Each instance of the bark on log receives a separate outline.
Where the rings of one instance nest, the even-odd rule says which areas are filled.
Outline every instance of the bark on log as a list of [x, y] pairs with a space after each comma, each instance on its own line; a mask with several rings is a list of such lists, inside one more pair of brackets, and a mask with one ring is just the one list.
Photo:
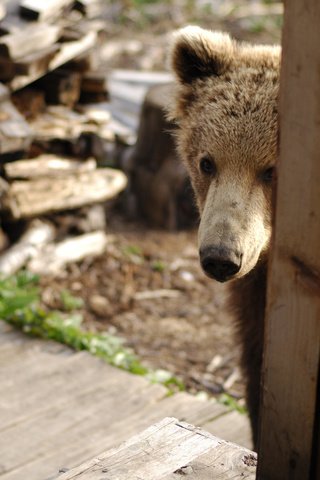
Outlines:
[[102, 202], [110, 199], [114, 197], [126, 187], [127, 181], [126, 177], [121, 171], [110, 169], [101, 169], [90, 172], [82, 172], [74, 174], [69, 174], [62, 178], [41, 178], [28, 181], [16, 181], [12, 183], [4, 199], [4, 206], [10, 213], [14, 219], [18, 219], [31, 217], [51, 212], [72, 209], [86, 205]]
[[49, 154], [43, 154], [36, 158], [17, 161], [5, 164], [4, 169], [7, 179], [32, 179], [40, 177], [51, 177], [64, 176], [67, 174], [75, 172], [89, 172], [96, 169], [96, 163], [94, 159], [89, 159], [83, 162], [72, 159]]
[[62, 272], [64, 267], [66, 264], [79, 261], [88, 256], [97, 256], [102, 254], [106, 247], [109, 240], [108, 235], [101, 231], [99, 231], [68, 239], [56, 244], [47, 245], [37, 257], [33, 258], [31, 262], [29, 262], [28, 267], [29, 270], [35, 273], [42, 274], [58, 274]]
[[20, 240], [7, 251], [0, 256], [0, 274], [5, 276], [13, 274], [26, 265], [27, 261], [36, 255], [43, 247], [47, 243], [53, 240], [55, 235], [55, 228], [50, 224], [36, 219], [30, 223], [29, 227]]
[[0, 154], [16, 151], [25, 150], [28, 148], [31, 142], [32, 132], [29, 126], [23, 117], [9, 100], [1, 103], [0, 112]]

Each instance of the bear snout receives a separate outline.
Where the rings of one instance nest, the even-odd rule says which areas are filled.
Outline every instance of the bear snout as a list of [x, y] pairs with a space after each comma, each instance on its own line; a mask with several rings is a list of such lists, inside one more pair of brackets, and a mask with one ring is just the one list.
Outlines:
[[219, 246], [211, 246], [200, 249], [200, 260], [202, 268], [206, 274], [208, 276], [220, 282], [224, 282], [232, 278], [240, 270], [242, 262], [242, 254], [227, 248]]

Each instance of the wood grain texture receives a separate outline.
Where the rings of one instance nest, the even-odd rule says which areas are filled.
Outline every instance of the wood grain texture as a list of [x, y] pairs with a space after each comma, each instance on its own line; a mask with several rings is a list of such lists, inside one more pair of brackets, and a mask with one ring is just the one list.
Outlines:
[[166, 418], [140, 434], [133, 437], [118, 448], [112, 450], [60, 476], [58, 480], [100, 480], [106, 474], [105, 478], [109, 480], [173, 480], [186, 475], [192, 480], [208, 480], [213, 478], [224, 480], [239, 478], [254, 480], [256, 461], [256, 456], [252, 452], [232, 444], [225, 442], [198, 428], [174, 418]]
[[109, 366], [86, 352], [76, 353], [60, 344], [27, 337], [0, 321], [0, 381], [1, 387], [0, 410], [0, 480], [19, 480], [23, 479], [42, 480], [57, 477], [60, 468], [71, 468], [112, 448], [165, 417], [172, 416], [199, 425], [219, 423], [215, 431], [218, 436], [221, 423], [238, 425], [238, 439], [243, 429], [243, 416], [239, 414], [235, 416], [224, 406], [213, 401], [203, 401], [183, 392], [168, 397], [166, 389], [160, 385], [151, 385], [146, 379]]
[[283, 54], [280, 108], [280, 161], [278, 175], [277, 204], [274, 241], [269, 280], [264, 371], [264, 389], [258, 478], [265, 480], [304, 480], [316, 478], [312, 472], [312, 456], [315, 415], [320, 406], [316, 405], [320, 341], [320, 258], [319, 253], [320, 231], [320, 53], [320, 3], [316, 0], [305, 1], [291, 0], [286, 3], [283, 39]]
[[11, 184], [4, 201], [4, 205], [15, 219], [24, 218], [37, 215], [48, 212], [56, 211], [75, 208], [85, 205], [105, 201], [112, 198], [122, 191], [125, 187], [127, 182], [126, 177], [121, 171], [109, 169], [99, 169], [99, 170], [69, 174], [64, 177], [50, 178], [40, 178], [27, 181], [15, 181]]

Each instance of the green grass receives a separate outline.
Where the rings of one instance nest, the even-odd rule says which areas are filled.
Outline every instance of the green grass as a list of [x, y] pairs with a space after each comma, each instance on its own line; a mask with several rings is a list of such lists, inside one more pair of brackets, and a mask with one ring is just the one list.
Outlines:
[[23, 270], [16, 275], [0, 279], [0, 319], [20, 329], [26, 333], [65, 344], [76, 350], [86, 350], [104, 360], [111, 365], [115, 366], [135, 374], [144, 376], [154, 383], [160, 383], [166, 386], [169, 393], [179, 390], [184, 390], [184, 385], [180, 380], [165, 370], [153, 370], [143, 365], [132, 351], [124, 346], [124, 342], [121, 338], [105, 333], [96, 333], [85, 330], [82, 326], [82, 315], [75, 310], [83, 306], [83, 300], [75, 297], [65, 290], [61, 294], [62, 304], [67, 313], [59, 311], [49, 311], [41, 307], [38, 277]]

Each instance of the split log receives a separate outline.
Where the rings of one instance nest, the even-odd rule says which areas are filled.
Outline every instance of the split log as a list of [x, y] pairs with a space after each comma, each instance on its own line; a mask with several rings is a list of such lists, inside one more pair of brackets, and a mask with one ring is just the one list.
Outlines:
[[67, 175], [60, 178], [41, 178], [28, 181], [15, 181], [11, 184], [7, 193], [4, 198], [4, 206], [10, 213], [14, 219], [28, 218], [46, 213], [77, 208], [86, 205], [103, 202], [114, 197], [126, 187], [127, 181], [126, 177], [121, 171], [110, 169], [101, 169], [90, 172], [81, 172]]
[[63, 10], [69, 7], [73, 2], [73, 0], [46, 0], [45, 2], [42, 0], [22, 0], [20, 3], [20, 12], [21, 16], [30, 20], [44, 21], [45, 20], [51, 20], [57, 17], [61, 14]]
[[89, 256], [97, 256], [103, 253], [109, 241], [109, 236], [101, 231], [91, 233], [68, 239], [56, 244], [47, 245], [38, 256], [32, 259], [28, 264], [28, 270], [34, 273], [43, 274], [58, 274], [62, 272], [66, 264], [79, 261]]
[[44, 91], [47, 104], [56, 104], [65, 105], [71, 108], [79, 101], [81, 85], [81, 75], [77, 72], [73, 72], [60, 68], [46, 75], [36, 82], [35, 86], [43, 91]]
[[[54, 44], [52, 48], [55, 52], [46, 51], [42, 58], [39, 51], [38, 55], [32, 54], [31, 58], [28, 58], [29, 65], [27, 74], [18, 75], [11, 81], [9, 85], [12, 90], [17, 90], [33, 82], [46, 73], [59, 67], [69, 61], [81, 55], [91, 49], [95, 45], [97, 38], [97, 31], [96, 30], [85, 33], [80, 40]], [[19, 63], [20, 67], [18, 68], [22, 69], [22, 65], [26, 65], [26, 61], [20, 59]], [[52, 58], [48, 58], [49, 52], [53, 54]]]
[[106, 74], [102, 72], [96, 71], [91, 71], [84, 74], [81, 80], [81, 89], [80, 102], [85, 103], [92, 103], [105, 102], [109, 97], [107, 79]]
[[58, 39], [61, 31], [61, 27], [53, 25], [30, 25], [19, 31], [0, 37], [0, 57], [8, 58], [13, 61], [28, 55], [33, 54], [39, 51], [47, 48], [53, 45]]
[[83, 207], [75, 212], [66, 211], [60, 213], [56, 213], [51, 218], [57, 230], [59, 238], [66, 238], [67, 236], [88, 233], [100, 230], [105, 231], [107, 227], [106, 216], [104, 205], [99, 204]]
[[28, 229], [16, 244], [3, 254], [0, 257], [0, 274], [5, 275], [11, 275], [13, 274], [26, 265], [27, 261], [37, 255], [38, 251], [42, 249], [45, 244], [53, 240], [55, 236], [55, 229], [51, 224], [36, 219], [31, 222]]
[[40, 114], [44, 112], [46, 108], [45, 100], [43, 92], [34, 88], [28, 87], [14, 93], [11, 97], [12, 102], [19, 111], [27, 120], [31, 120], [35, 118]]
[[43, 154], [38, 157], [29, 159], [15, 161], [4, 165], [4, 169], [7, 179], [31, 179], [39, 177], [51, 177], [64, 176], [67, 174], [75, 172], [89, 172], [96, 169], [96, 161], [92, 158], [83, 162], [72, 159], [49, 154]]
[[16, 151], [22, 151], [27, 150], [30, 145], [32, 137], [32, 131], [22, 115], [21, 115], [10, 101], [1, 102], [0, 111], [0, 154]]

